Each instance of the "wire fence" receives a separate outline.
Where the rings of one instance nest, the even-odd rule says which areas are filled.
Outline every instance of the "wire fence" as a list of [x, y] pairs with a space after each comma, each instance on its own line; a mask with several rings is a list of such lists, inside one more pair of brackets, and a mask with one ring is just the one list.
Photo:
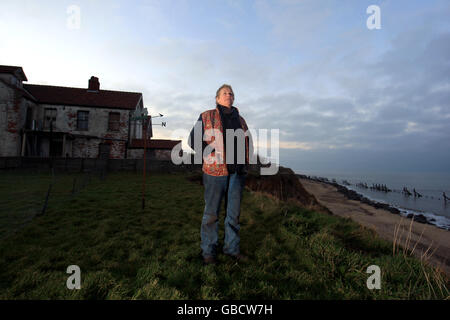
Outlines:
[[53, 168], [48, 170], [21, 170], [5, 171], [0, 173], [0, 239], [3, 239], [15, 233], [19, 230], [25, 227], [36, 217], [45, 215], [51, 206], [66, 200], [77, 197], [81, 192], [91, 185], [104, 183], [107, 179], [108, 171], [104, 169], [74, 173], [70, 173], [58, 171]]
[[[2, 157], [0, 161], [0, 239], [6, 238], [27, 226], [36, 217], [47, 215], [49, 210], [63, 204], [60, 208], [70, 206], [72, 202], [67, 200], [74, 199], [91, 185], [90, 194], [100, 196], [104, 194], [117, 192], [107, 184], [109, 176], [118, 172], [135, 173], [137, 178], [133, 182], [133, 190], [141, 195], [142, 189], [142, 175], [144, 168], [144, 163], [142, 159], [93, 159], [71, 158], [38, 158]], [[148, 159], [145, 168], [146, 175], [173, 173], [192, 173], [201, 172], [201, 165], [193, 164], [174, 165], [171, 161]], [[142, 209], [144, 209], [144, 200], [142, 196]]]

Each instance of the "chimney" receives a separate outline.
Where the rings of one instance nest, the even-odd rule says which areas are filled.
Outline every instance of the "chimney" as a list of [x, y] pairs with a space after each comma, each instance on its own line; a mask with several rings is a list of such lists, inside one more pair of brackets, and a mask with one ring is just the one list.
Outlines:
[[91, 76], [90, 80], [89, 81], [88, 91], [99, 91], [100, 84], [99, 83], [99, 79], [97, 77]]

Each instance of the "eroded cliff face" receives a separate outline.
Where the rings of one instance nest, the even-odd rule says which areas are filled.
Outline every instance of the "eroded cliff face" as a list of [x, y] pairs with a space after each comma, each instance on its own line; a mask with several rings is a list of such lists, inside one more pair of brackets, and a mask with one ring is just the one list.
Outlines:
[[246, 180], [246, 187], [253, 191], [265, 193], [283, 201], [292, 201], [296, 203], [300, 206], [308, 209], [323, 213], [332, 214], [330, 210], [329, 210], [318, 202], [315, 196], [306, 191], [295, 173], [289, 168], [285, 168], [280, 166], [277, 175], [260, 175], [251, 171]]
[[[258, 171], [250, 171], [246, 178], [246, 188], [252, 191], [266, 194], [282, 201], [292, 201], [302, 207], [318, 212], [332, 214], [330, 210], [318, 202], [315, 196], [306, 191], [295, 173], [289, 168], [285, 168], [280, 166], [277, 175], [260, 175]], [[202, 173], [198, 173], [188, 178], [192, 181], [202, 184]]]

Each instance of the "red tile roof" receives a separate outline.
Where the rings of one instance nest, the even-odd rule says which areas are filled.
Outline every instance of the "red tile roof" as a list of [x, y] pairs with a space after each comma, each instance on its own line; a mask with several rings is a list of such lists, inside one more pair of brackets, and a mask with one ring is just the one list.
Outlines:
[[19, 77], [20, 80], [24, 81], [28, 81], [22, 67], [16, 66], [12, 66], [0, 65], [0, 73], [7, 73], [12, 74]]
[[[171, 149], [181, 142], [181, 140], [174, 140], [154, 139], [150, 139], [148, 140], [147, 141], [147, 148], [150, 149]], [[134, 148], [143, 148], [144, 146], [144, 140], [142, 139], [132, 139], [131, 146], [129, 147]]]
[[55, 104], [62, 105], [71, 105], [95, 107], [102, 107], [134, 110], [143, 94], [134, 92], [112, 91], [108, 90], [90, 91], [86, 88], [78, 88], [43, 85], [27, 84], [23, 84], [24, 89], [25, 89], [37, 99], [39, 103]]

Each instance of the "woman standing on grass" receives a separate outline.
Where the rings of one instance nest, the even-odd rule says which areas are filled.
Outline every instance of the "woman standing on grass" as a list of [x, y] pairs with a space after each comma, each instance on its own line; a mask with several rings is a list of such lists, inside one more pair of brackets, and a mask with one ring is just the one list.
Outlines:
[[234, 93], [231, 86], [224, 84], [216, 91], [216, 108], [201, 113], [196, 124], [190, 133], [189, 144], [196, 153], [202, 155], [203, 167], [202, 165], [205, 205], [201, 228], [201, 247], [204, 264], [216, 264], [218, 236], [219, 212], [222, 198], [225, 198], [226, 217], [225, 222], [224, 254], [231, 256], [239, 260], [247, 260], [247, 257], [240, 253], [239, 219], [241, 202], [249, 160], [249, 149], [250, 139], [246, 134], [248, 130], [246, 122], [239, 114], [239, 110], [233, 106], [234, 100]]

